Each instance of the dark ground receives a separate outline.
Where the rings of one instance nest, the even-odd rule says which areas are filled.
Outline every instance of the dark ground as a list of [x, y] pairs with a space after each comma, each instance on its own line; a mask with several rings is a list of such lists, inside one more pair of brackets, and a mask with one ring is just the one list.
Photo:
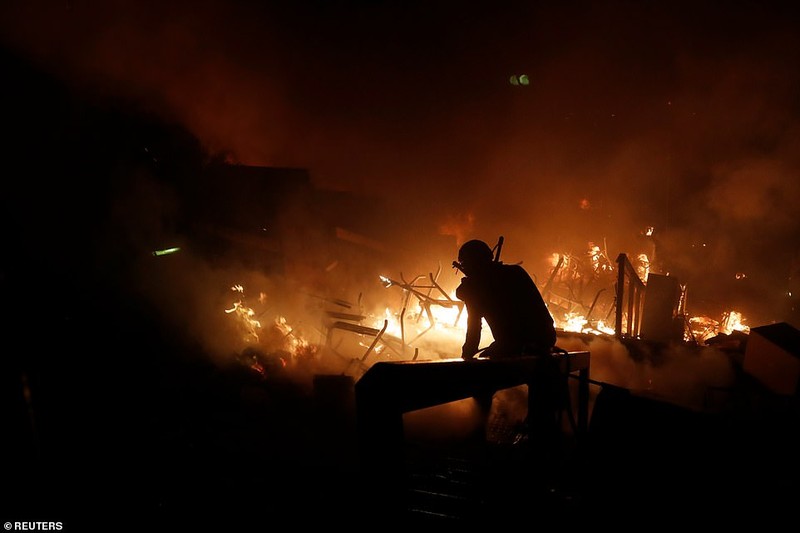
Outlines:
[[[698, 413], [609, 386], [597, 388], [589, 434], [580, 441], [567, 430], [557, 450], [539, 450], [534, 434], [516, 445], [479, 434], [446, 444], [406, 443], [406, 491], [392, 506], [363, 483], [348, 391], [323, 393], [279, 376], [262, 382], [245, 367], [219, 368], [159, 333], [158, 328], [132, 313], [115, 317], [114, 339], [128, 339], [114, 344], [102, 333], [93, 344], [75, 334], [74, 324], [53, 334], [65, 345], [88, 347], [71, 353], [44, 343], [26, 349], [23, 367], [6, 373], [15, 404], [4, 478], [13, 489], [4, 511], [4, 520], [61, 520], [69, 531], [106, 530], [111, 519], [115, 530], [148, 528], [184, 530], [213, 526], [246, 526], [248, 530], [271, 530], [278, 519], [309, 526], [319, 523], [364, 528], [374, 523], [524, 526], [563, 520], [570, 524], [631, 524], [696, 520], [726, 523], [738, 516], [771, 520], [790, 514], [797, 500], [798, 449], [797, 416], [793, 401], [769, 395], [743, 376], [738, 388], [730, 391], [729, 408], [713, 414]], [[28, 412], [20, 386], [21, 374], [31, 393]]]

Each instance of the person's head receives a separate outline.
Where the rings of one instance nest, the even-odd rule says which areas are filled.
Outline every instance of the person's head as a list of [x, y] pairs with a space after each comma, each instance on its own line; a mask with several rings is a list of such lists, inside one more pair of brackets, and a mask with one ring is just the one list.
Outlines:
[[468, 276], [480, 272], [493, 262], [493, 253], [491, 248], [483, 241], [477, 239], [468, 241], [461, 246], [458, 253], [458, 262], [462, 271]]

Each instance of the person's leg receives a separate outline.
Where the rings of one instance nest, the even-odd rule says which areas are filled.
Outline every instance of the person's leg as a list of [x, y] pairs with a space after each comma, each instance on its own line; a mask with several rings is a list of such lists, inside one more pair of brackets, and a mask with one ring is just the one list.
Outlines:
[[561, 431], [559, 420], [559, 413], [562, 403], [563, 388], [565, 384], [556, 359], [549, 356], [540, 356], [533, 378], [529, 386], [528, 397], [528, 412], [527, 421], [532, 437], [534, 437], [544, 445], [554, 446], [558, 443]]

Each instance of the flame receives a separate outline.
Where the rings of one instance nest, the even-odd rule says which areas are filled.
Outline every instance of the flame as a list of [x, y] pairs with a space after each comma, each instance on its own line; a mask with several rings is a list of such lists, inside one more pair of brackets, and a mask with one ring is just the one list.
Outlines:
[[734, 331], [740, 331], [745, 333], [749, 333], [750, 327], [744, 324], [744, 318], [740, 312], [739, 312], [733, 310], [723, 314], [723, 319], [721, 323], [720, 331], [721, 333], [730, 334]]
[[598, 271], [601, 266], [601, 261], [602, 253], [599, 246], [591, 242], [589, 244], [589, 249], [588, 253], [590, 257], [591, 264], [594, 271]]
[[[278, 347], [290, 353], [293, 359], [313, 359], [316, 355], [318, 351], [318, 346], [304, 338], [301, 332], [289, 324], [286, 318], [282, 316], [277, 316], [273, 323], [273, 328], [282, 335], [282, 346]], [[287, 362], [283, 360], [283, 366], [287, 366]]]
[[[466, 334], [467, 314], [462, 302], [455, 296], [455, 289], [447, 293], [437, 282], [438, 275], [429, 274], [430, 281], [426, 281], [426, 276], [419, 276], [408, 282], [401, 276], [395, 279], [381, 275], [378, 279], [384, 288], [397, 287], [403, 292], [403, 303], [395, 307], [382, 305], [374, 315], [363, 312], [349, 316], [359, 316], [362, 324], [382, 332], [377, 340], [368, 337], [350, 346], [360, 346], [381, 357], [362, 357], [364, 353], [352, 353], [353, 359], [368, 360], [370, 365], [381, 358], [394, 357], [405, 359], [416, 358], [421, 349], [425, 357], [432, 353], [444, 357], [457, 357]], [[596, 316], [609, 317], [608, 286], [614, 279], [615, 264], [609, 261], [603, 247], [590, 241], [584, 254], [553, 253], [544, 258], [554, 268], [547, 285], [543, 285], [542, 290], [553, 315], [556, 328], [564, 332], [598, 335], [615, 335], [615, 329]], [[255, 310], [246, 303], [244, 287], [238, 284], [231, 287], [237, 298], [224, 312], [234, 317], [242, 333], [242, 339], [250, 345], [257, 344], [256, 349], [266, 355], [263, 364], [256, 359], [254, 370], [260, 373], [273, 371], [278, 363], [285, 366], [298, 360], [315, 358], [323, 346], [308, 341], [287, 316], [279, 315], [263, 324]], [[704, 343], [716, 335], [739, 331], [748, 333], [750, 329], [741, 313], [731, 309], [718, 320], [707, 317], [692, 317], [685, 332], [685, 340]], [[638, 275], [645, 283], [650, 271], [650, 259], [646, 253], [636, 255], [635, 267]], [[488, 346], [493, 340], [490, 329], [484, 323], [481, 346]], [[581, 295], [577, 288], [595, 297], [591, 307], [578, 301]], [[268, 297], [262, 292], [258, 296], [258, 306], [263, 309]]]
[[719, 322], [707, 316], [696, 316], [689, 319], [691, 332], [698, 343], [704, 343], [709, 339], [717, 335], [719, 326]]
[[614, 335], [615, 331], [612, 327], [606, 326], [603, 320], [599, 320], [593, 327], [584, 315], [580, 315], [576, 313], [565, 313], [563, 320], [556, 320], [556, 327], [568, 332], [572, 332], [597, 335]]
[[[387, 307], [377, 316], [372, 316], [371, 327], [380, 330], [386, 322], [383, 338], [392, 339], [392, 352], [404, 356], [408, 355], [412, 349], [417, 353], [422, 346], [445, 357], [455, 357], [465, 337], [467, 325], [467, 316], [462, 303], [455, 295], [455, 288], [448, 293], [435, 281], [436, 276], [430, 275], [430, 281], [424, 281], [425, 276], [418, 276], [411, 282], [393, 280], [385, 276], [378, 276], [384, 288], [397, 287], [401, 289], [405, 296], [403, 307], [398, 310]], [[387, 346], [385, 342], [379, 341], [374, 348], [374, 353], [383, 353]], [[486, 326], [482, 339], [488, 343], [493, 341], [490, 330]]]
[[388, 324], [385, 333], [399, 337], [401, 337], [403, 330], [403, 325], [400, 317], [393, 313], [390, 308], [387, 307], [384, 312], [384, 317], [374, 323], [377, 329], [383, 328], [383, 319], [387, 320]]
[[648, 255], [644, 253], [640, 253], [637, 257], [636, 264], [635, 266], [637, 274], [642, 282], [646, 283], [650, 272], [650, 261]]
[[734, 310], [723, 312], [721, 320], [716, 320], [707, 316], [696, 316], [689, 319], [691, 332], [696, 341], [700, 343], [704, 343], [710, 339], [720, 334], [729, 335], [735, 331], [739, 331], [743, 333], [750, 333], [750, 327], [744, 324], [745, 319], [741, 313]]
[[573, 332], [582, 332], [584, 328], [588, 321], [583, 315], [577, 315], [573, 313], [567, 313], [564, 318], [563, 327], [564, 331]]
[[256, 312], [244, 303], [244, 288], [240, 285], [235, 285], [230, 288], [235, 292], [239, 293], [239, 299], [233, 302], [232, 307], [223, 311], [226, 313], [231, 314], [235, 317], [240, 328], [243, 332], [243, 339], [245, 343], [259, 342], [259, 334], [258, 332], [261, 328], [261, 322], [254, 318]]
[[614, 335], [615, 333], [615, 329], [609, 326], [606, 326], [603, 320], [599, 320], [596, 326], [596, 329], [602, 333], [609, 335]]
[[[273, 355], [287, 352], [292, 359], [306, 359], [315, 357], [319, 347], [303, 338], [302, 334], [288, 322], [284, 316], [279, 315], [273, 320], [270, 329], [264, 328], [261, 321], [255, 318], [256, 312], [245, 303], [244, 286], [236, 284], [230, 289], [238, 294], [238, 299], [234, 301], [231, 307], [224, 310], [225, 313], [234, 316], [238, 327], [242, 332], [242, 340], [249, 346], [261, 346], [256, 350]], [[260, 373], [264, 373], [264, 369], [259, 360], [254, 360], [252, 368]], [[260, 292], [258, 298], [259, 302], [263, 303], [267, 301], [267, 296], [264, 292]], [[284, 357], [278, 356], [281, 366], [285, 367], [288, 363]]]
[[592, 271], [597, 274], [614, 271], [614, 267], [607, 257], [607, 256], [599, 246], [593, 242], [589, 242], [588, 245], [589, 248], [587, 254], [589, 255]]
[[569, 261], [569, 256], [565, 254], [562, 254], [555, 252], [550, 255], [550, 267], [554, 267], [558, 266], [560, 260], [563, 257], [562, 265], [567, 266]]

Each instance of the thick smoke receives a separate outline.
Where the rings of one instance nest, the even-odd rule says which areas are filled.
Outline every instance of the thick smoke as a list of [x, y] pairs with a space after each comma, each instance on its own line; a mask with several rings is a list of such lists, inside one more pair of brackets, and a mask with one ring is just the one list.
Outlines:
[[[654, 270], [675, 275], [688, 285], [689, 314], [718, 315], [736, 306], [754, 325], [787, 319], [790, 266], [798, 254], [798, 142], [797, 103], [799, 47], [795, 13], [777, 5], [698, 6], [693, 3], [642, 5], [632, 2], [578, 3], [567, 6], [501, 5], [487, 11], [484, 6], [445, 2], [331, 6], [207, 2], [194, 6], [124, 1], [72, 2], [41, 6], [15, 1], [3, 6], [2, 40], [81, 91], [100, 96], [118, 93], [185, 125], [210, 151], [242, 164], [307, 168], [318, 188], [360, 193], [387, 202], [387, 215], [397, 220], [382, 242], [410, 252], [390, 275], [424, 273], [453, 259], [427, 243], [439, 232], [452, 236], [454, 245], [468, 238], [506, 238], [506, 262], [522, 262], [540, 282], [546, 277], [552, 252], [583, 254], [589, 242], [603, 243], [612, 261], [618, 253], [639, 254], [643, 229], [652, 225], [657, 245]], [[510, 75], [526, 73], [530, 85], [511, 84]], [[222, 285], [222, 281], [211, 283], [197, 273], [199, 286]], [[370, 284], [346, 279], [345, 285]]]

